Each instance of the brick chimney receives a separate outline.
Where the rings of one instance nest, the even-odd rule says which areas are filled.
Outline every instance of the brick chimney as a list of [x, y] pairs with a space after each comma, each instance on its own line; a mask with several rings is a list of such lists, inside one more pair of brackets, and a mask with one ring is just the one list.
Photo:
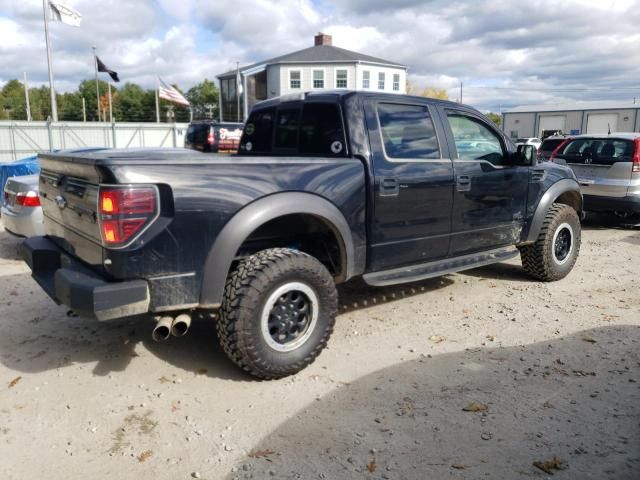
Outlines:
[[314, 38], [314, 42], [315, 46], [324, 45], [332, 45], [332, 36], [319, 32]]

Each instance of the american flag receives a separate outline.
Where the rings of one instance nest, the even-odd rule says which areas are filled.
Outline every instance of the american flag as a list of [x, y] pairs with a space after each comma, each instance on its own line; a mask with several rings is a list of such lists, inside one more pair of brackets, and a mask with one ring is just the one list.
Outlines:
[[164, 82], [161, 78], [158, 77], [159, 84], [158, 87], [158, 94], [160, 98], [179, 104], [189, 106], [190, 103], [178, 90]]

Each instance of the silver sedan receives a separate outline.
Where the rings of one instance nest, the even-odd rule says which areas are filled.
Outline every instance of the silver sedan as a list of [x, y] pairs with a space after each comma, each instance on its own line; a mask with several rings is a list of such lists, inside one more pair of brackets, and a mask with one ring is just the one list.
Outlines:
[[38, 193], [39, 175], [24, 176], [12, 177], [8, 179], [5, 186], [1, 210], [2, 223], [7, 231], [12, 234], [24, 237], [44, 235], [43, 220], [43, 214]]

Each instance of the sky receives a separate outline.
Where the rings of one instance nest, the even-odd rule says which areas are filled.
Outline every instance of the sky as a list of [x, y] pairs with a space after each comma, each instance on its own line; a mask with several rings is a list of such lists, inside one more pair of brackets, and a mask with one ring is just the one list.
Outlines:
[[[485, 111], [499, 111], [517, 105], [596, 100], [631, 101], [640, 94], [640, 0], [538, 0], [531, 2], [487, 0], [275, 0], [62, 0], [83, 14], [82, 27], [76, 28], [56, 22], [49, 23], [56, 91], [74, 91], [82, 79], [93, 78], [92, 46], [96, 45], [99, 57], [125, 81], [131, 81], [153, 89], [156, 74], [184, 89], [235, 67], [237, 61], [245, 65], [313, 46], [313, 36], [320, 31], [333, 35], [333, 45], [407, 65], [411, 85], [446, 89], [450, 99], [458, 100], [460, 82], [463, 86], [463, 101]], [[47, 71], [42, 0], [0, 0], [0, 86], [26, 71], [31, 85], [47, 83]]]

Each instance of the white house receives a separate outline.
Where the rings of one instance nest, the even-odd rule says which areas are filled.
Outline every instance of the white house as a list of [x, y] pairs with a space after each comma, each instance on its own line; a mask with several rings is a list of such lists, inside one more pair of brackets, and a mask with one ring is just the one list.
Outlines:
[[[293, 93], [320, 90], [338, 90], [343, 89], [377, 91], [402, 94], [406, 93], [406, 66], [393, 62], [332, 46], [332, 36], [320, 33], [314, 37], [314, 46], [298, 51], [243, 67], [218, 75], [220, 90], [220, 117], [222, 121], [242, 121], [248, 116], [248, 112], [256, 102], [274, 97]], [[237, 83], [241, 85], [239, 99], [237, 93]]]

